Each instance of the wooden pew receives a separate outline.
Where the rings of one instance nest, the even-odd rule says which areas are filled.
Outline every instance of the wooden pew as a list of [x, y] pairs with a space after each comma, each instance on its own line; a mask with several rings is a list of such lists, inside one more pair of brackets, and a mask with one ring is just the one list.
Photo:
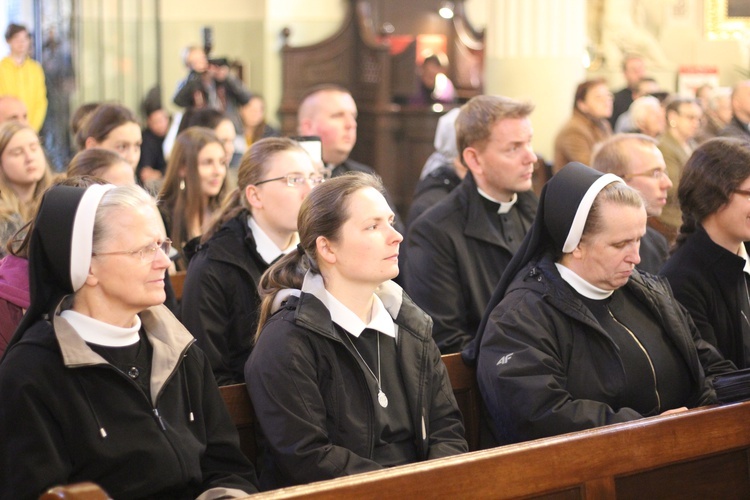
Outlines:
[[237, 384], [219, 387], [220, 392], [225, 404], [236, 427], [240, 438], [240, 446], [242, 451], [250, 460], [255, 465], [257, 461], [257, 450], [254, 427], [254, 412], [251, 401], [246, 389], [246, 383]]
[[361, 498], [540, 498], [551, 499], [710, 498], [737, 499], [750, 497], [750, 401], [721, 407], [697, 409], [678, 414], [652, 418], [472, 453], [464, 455], [269, 492], [252, 498], [306, 499]]
[[39, 500], [110, 500], [109, 495], [100, 487], [94, 483], [90, 482], [84, 482], [67, 485], [57, 486], [49, 489], [39, 497]]
[[474, 368], [465, 364], [460, 354], [456, 353], [441, 356], [446, 366], [455, 398], [463, 417], [466, 436], [470, 451], [478, 450], [479, 444], [480, 414], [480, 395], [476, 379], [476, 372]]
[[170, 275], [170, 278], [177, 302], [179, 303], [182, 297], [183, 293], [183, 289], [187, 271], [178, 271]]

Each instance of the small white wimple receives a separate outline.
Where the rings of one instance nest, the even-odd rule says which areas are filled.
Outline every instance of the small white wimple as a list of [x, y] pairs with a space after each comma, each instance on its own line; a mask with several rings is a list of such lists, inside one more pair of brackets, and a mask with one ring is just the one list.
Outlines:
[[580, 241], [592, 205], [596, 197], [603, 188], [614, 182], [619, 182], [624, 184], [624, 181], [619, 177], [613, 174], [607, 173], [598, 178], [588, 189], [579, 204], [568, 234], [562, 249], [562, 253], [570, 253], [576, 248]]
[[70, 275], [73, 291], [78, 291], [84, 284], [90, 268], [92, 254], [94, 221], [97, 209], [105, 193], [116, 187], [110, 184], [104, 185], [94, 184], [87, 188], [81, 199], [76, 211], [71, 239], [71, 250]]

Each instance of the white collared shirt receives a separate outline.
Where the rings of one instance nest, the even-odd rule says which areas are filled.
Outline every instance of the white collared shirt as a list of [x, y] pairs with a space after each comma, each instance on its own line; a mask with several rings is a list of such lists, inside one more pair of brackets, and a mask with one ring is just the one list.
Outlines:
[[263, 230], [254, 219], [253, 217], [248, 217], [248, 225], [252, 233], [256, 246], [256, 250], [266, 263], [270, 264], [283, 255], [287, 254], [296, 249], [296, 246], [299, 242], [299, 238], [298, 233], [294, 233], [291, 244], [285, 249], [280, 249]]
[[749, 275], [750, 275], [750, 255], [749, 257], [744, 243], [740, 244], [740, 249], [737, 255], [745, 260], [743, 271]]
[[508, 202], [503, 202], [495, 199], [479, 188], [477, 188], [479, 194], [486, 199], [495, 203], [500, 204], [497, 213], [500, 214], [505, 214], [510, 211], [517, 201], [518, 197], [517, 193], [513, 193], [512, 199]]
[[581, 295], [592, 300], [602, 300], [611, 296], [614, 290], [604, 290], [593, 285], [581, 277], [576, 273], [570, 269], [559, 263], [554, 263], [563, 280], [567, 282], [572, 287]]
[[313, 275], [307, 274], [303, 288], [303, 292], [312, 294], [324, 304], [330, 313], [332, 321], [340, 326], [349, 333], [358, 338], [365, 329], [370, 328], [383, 333], [393, 338], [397, 338], [397, 328], [392, 318], [386, 309], [382, 301], [377, 295], [373, 294], [373, 302], [370, 323], [365, 323], [353, 312], [326, 290], [321, 275]]
[[61, 312], [60, 316], [65, 319], [85, 342], [98, 345], [110, 347], [123, 347], [132, 345], [140, 341], [139, 332], [141, 326], [141, 319], [136, 315], [134, 323], [131, 327], [125, 328], [115, 326], [95, 319], [72, 310], [68, 309]]

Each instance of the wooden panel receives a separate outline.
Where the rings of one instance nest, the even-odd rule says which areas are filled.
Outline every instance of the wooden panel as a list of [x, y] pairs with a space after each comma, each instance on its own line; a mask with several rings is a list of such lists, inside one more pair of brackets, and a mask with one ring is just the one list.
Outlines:
[[[378, 36], [378, 29], [386, 20], [397, 26], [396, 34], [410, 26], [447, 36], [449, 56], [452, 62], [448, 72], [463, 100], [482, 93], [482, 65], [484, 51], [483, 34], [473, 30], [466, 20], [462, 1], [455, 2], [455, 16], [452, 22], [437, 18], [435, 1], [431, 0], [399, 1], [377, 0], [375, 10], [370, 0], [350, 0], [348, 13], [339, 31], [320, 43], [303, 47], [284, 46], [282, 50], [283, 92], [279, 113], [282, 131], [286, 135], [296, 135], [296, 112], [302, 95], [315, 84], [336, 83], [349, 89], [359, 109], [357, 144], [351, 154], [352, 158], [374, 168], [383, 179], [400, 215], [406, 217], [419, 175], [426, 159], [433, 151], [434, 134], [440, 113], [434, 113], [428, 106], [416, 110], [394, 104], [407, 102], [410, 93], [416, 90], [416, 47], [411, 46], [400, 55], [391, 55], [387, 36]], [[440, 23], [441, 29], [436, 31], [430, 24], [417, 20], [414, 13]]]
[[[748, 468], [747, 451], [750, 447], [750, 402], [722, 407], [698, 409], [678, 414], [644, 419], [636, 422], [621, 424], [437, 460], [280, 490], [256, 498], [427, 498], [524, 498], [555, 494], [574, 495], [583, 488], [587, 498], [616, 498], [610, 493], [612, 478], [630, 476], [650, 471], [654, 475], [634, 481], [662, 482], [665, 492], [687, 480], [684, 475], [701, 476], [715, 487], [705, 496], [717, 499], [715, 492], [739, 492], [747, 497], [748, 487], [747, 478], [735, 471]], [[699, 468], [693, 469], [686, 463], [701, 461]], [[641, 494], [638, 498], [662, 498], [658, 495]], [[693, 491], [688, 491], [682, 498], [697, 498]], [[723, 454], [724, 460], [704, 460]], [[672, 468], [673, 464], [683, 464], [686, 469]]]
[[185, 280], [187, 271], [177, 271], [169, 276], [173, 290], [175, 295], [175, 299], [179, 302], [182, 298], [184, 285]]
[[456, 353], [441, 356], [446, 366], [454, 394], [463, 417], [467, 440], [471, 452], [478, 449], [479, 442], [480, 414], [479, 406], [480, 398], [475, 369], [465, 364], [460, 354]]
[[83, 482], [67, 485], [57, 486], [50, 489], [40, 496], [40, 500], [110, 500], [109, 495], [97, 485], [91, 482]]
[[616, 479], [617, 498], [639, 500], [645, 498], [652, 498], [681, 500], [687, 498], [720, 498], [724, 500], [747, 499], [750, 495], [750, 480], [748, 468], [747, 451], [741, 450], [684, 463], [677, 464]]
[[250, 460], [254, 465], [257, 460], [257, 449], [254, 426], [254, 414], [253, 407], [244, 383], [219, 387], [220, 392], [225, 404], [236, 427], [240, 438], [240, 446], [242, 451]]

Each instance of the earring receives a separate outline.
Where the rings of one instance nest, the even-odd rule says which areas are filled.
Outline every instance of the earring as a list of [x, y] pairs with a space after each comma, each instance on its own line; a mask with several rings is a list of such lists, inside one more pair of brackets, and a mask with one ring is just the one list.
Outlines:
[[670, 121], [669, 123], [670, 127], [674, 128], [676, 125], [675, 126], [675, 121]]
[[185, 183], [184, 179], [182, 179], [180, 180], [179, 189], [182, 191], [186, 190], [185, 189]]

